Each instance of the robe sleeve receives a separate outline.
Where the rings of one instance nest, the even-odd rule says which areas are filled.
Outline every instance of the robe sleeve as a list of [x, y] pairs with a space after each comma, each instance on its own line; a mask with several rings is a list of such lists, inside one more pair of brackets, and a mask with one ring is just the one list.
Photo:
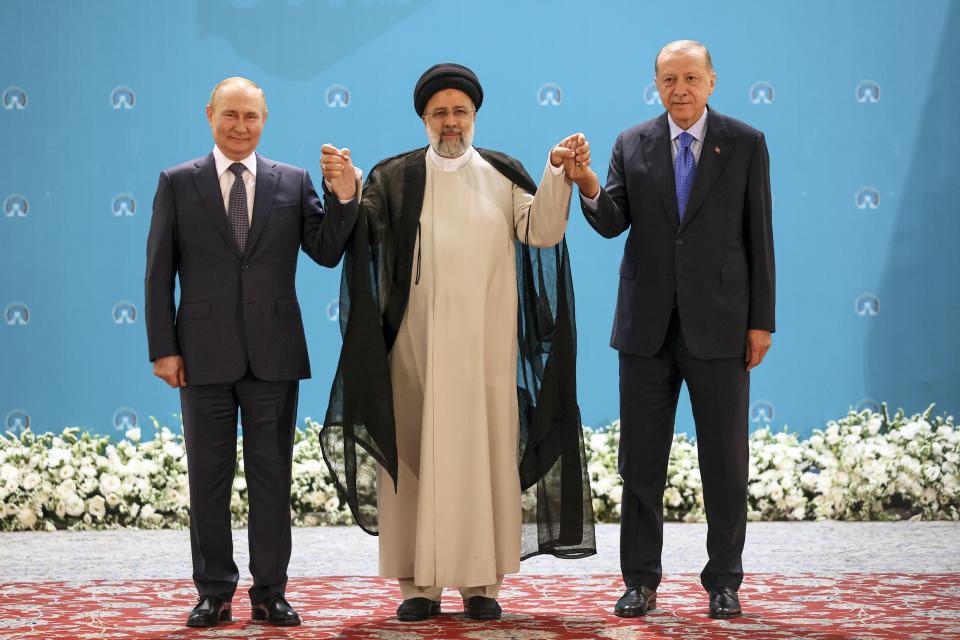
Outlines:
[[551, 247], [556, 245], [562, 240], [567, 226], [572, 189], [572, 183], [563, 173], [557, 174], [550, 171], [549, 160], [535, 196], [530, 194], [515, 184], [513, 188], [514, 224], [517, 240], [534, 247]]

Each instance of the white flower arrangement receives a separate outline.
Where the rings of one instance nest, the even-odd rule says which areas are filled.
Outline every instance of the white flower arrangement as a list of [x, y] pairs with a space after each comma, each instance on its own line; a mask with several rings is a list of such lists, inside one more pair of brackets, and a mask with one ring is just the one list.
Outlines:
[[[794, 434], [761, 429], [751, 433], [747, 516], [752, 520], [840, 519], [845, 520], [932, 519], [960, 520], [960, 433], [951, 416], [933, 417], [933, 406], [922, 414], [907, 416], [901, 411], [890, 417], [885, 406], [880, 413], [854, 412], [817, 430], [804, 441]], [[144, 442], [140, 430], [134, 427], [118, 442], [68, 427], [60, 434], [37, 435], [28, 430], [0, 437], [0, 530], [31, 530], [187, 527], [189, 520], [189, 496], [183, 436], [153, 420], [155, 436]], [[339, 498], [319, 451], [319, 424], [307, 418], [305, 430], [297, 430], [294, 448], [291, 499], [292, 523], [302, 526], [352, 524], [352, 516]], [[594, 509], [597, 522], [619, 522], [622, 485], [617, 469], [619, 420], [604, 428], [584, 429]], [[705, 520], [696, 442], [681, 433], [673, 439], [664, 494], [664, 518], [671, 521], [701, 521]], [[230, 510], [236, 527], [246, 525], [248, 505], [240, 439], [237, 450], [237, 470]]]

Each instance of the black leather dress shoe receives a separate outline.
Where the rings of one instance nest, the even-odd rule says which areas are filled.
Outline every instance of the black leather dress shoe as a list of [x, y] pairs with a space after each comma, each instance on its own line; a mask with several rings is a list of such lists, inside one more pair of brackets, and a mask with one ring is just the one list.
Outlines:
[[642, 586], [633, 586], [628, 588], [615, 605], [614, 614], [619, 617], [632, 617], [643, 616], [648, 612], [656, 609], [656, 591]]
[[404, 600], [398, 608], [396, 614], [399, 621], [419, 621], [440, 613], [440, 602], [422, 597], [417, 597]]
[[501, 618], [502, 610], [496, 599], [482, 596], [472, 596], [465, 601], [465, 613], [470, 619], [477, 620], [497, 620]]
[[740, 617], [742, 613], [738, 596], [736, 591], [727, 587], [709, 591], [709, 617], [717, 619], [726, 619]]
[[231, 615], [231, 603], [213, 596], [205, 596], [200, 598], [197, 604], [190, 613], [186, 625], [188, 627], [214, 627], [223, 622], [229, 622], [232, 620]]
[[261, 603], [251, 604], [252, 620], [257, 621], [263, 621], [276, 626], [299, 626], [301, 622], [300, 616], [291, 605], [287, 602], [283, 596], [274, 596], [271, 600]]

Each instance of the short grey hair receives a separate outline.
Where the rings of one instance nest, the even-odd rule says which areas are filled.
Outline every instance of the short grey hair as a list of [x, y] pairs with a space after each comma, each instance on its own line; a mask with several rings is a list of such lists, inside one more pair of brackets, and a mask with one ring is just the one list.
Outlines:
[[707, 47], [698, 41], [690, 40], [675, 40], [665, 45], [658, 53], [655, 59], [655, 77], [658, 73], [658, 67], [659, 57], [666, 52], [684, 51], [689, 52], [702, 52], [705, 58], [707, 68], [709, 72], [713, 73], [714, 69], [711, 56]]
[[263, 103], [263, 112], [267, 114], [267, 106], [265, 93], [261, 87], [251, 80], [244, 77], [236, 76], [226, 78], [218, 83], [212, 90], [210, 97], [209, 105], [215, 110], [215, 102], [220, 93], [229, 85], [238, 85], [252, 88], [259, 92]]

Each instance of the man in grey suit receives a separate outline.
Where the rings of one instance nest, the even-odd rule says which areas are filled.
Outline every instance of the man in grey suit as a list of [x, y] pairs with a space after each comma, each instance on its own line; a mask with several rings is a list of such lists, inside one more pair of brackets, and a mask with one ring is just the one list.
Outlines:
[[[299, 249], [323, 266], [334, 267], [339, 262], [359, 212], [355, 201], [326, 216], [308, 173], [302, 169], [267, 159], [255, 153], [268, 114], [263, 91], [249, 79], [233, 77], [215, 86], [206, 110], [215, 143], [212, 153], [160, 172], [147, 246], [145, 297], [149, 356], [157, 376], [180, 391], [189, 474], [193, 576], [200, 598], [187, 620], [187, 627], [209, 627], [231, 619], [231, 601], [239, 578], [232, 554], [230, 502], [235, 469], [238, 410], [242, 418], [245, 475], [249, 500], [250, 570], [255, 584], [249, 589], [253, 619], [286, 626], [301, 624], [299, 616], [284, 598], [291, 547], [290, 522], [290, 485], [299, 380], [311, 376], [295, 281]], [[353, 176], [348, 150], [334, 152]], [[179, 276], [180, 306], [175, 304], [174, 287]]]
[[743, 578], [742, 557], [745, 536], [747, 499], [749, 371], [761, 362], [770, 346], [774, 323], [775, 278], [768, 153], [762, 132], [706, 106], [717, 80], [708, 50], [700, 43], [686, 40], [671, 42], [660, 51], [655, 62], [656, 84], [667, 113], [622, 132], [614, 145], [605, 188], [601, 188], [595, 172], [583, 166], [575, 176], [586, 221], [604, 237], [612, 238], [627, 230], [611, 344], [619, 352], [621, 419], [619, 470], [624, 481], [621, 522], [621, 567], [627, 590], [614, 607], [617, 616], [639, 616], [656, 607], [656, 591], [661, 578], [663, 496], [680, 386], [685, 380], [691, 397], [708, 525], [707, 544], [709, 559], [700, 579], [709, 596], [709, 615], [718, 619], [742, 614], [737, 592]]

